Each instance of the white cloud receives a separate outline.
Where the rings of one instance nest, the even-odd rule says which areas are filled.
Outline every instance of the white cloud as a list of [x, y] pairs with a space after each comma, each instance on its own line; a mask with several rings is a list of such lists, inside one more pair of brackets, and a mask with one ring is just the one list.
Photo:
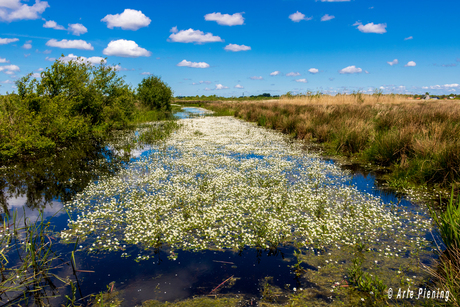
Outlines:
[[41, 74], [39, 73], [33, 73], [32, 76], [34, 78], [41, 78]]
[[214, 89], [219, 90], [223, 89], [227, 89], [229, 88], [221, 84], [216, 84], [216, 88]]
[[316, 68], [311, 68], [308, 70], [311, 74], [315, 74], [319, 72], [320, 71]]
[[234, 86], [234, 88], [243, 89], [244, 87], [242, 85], [238, 84]]
[[297, 79], [294, 81], [302, 83], [307, 83], [308, 82], [307, 79]]
[[204, 16], [206, 21], [215, 21], [220, 25], [232, 26], [237, 25], [243, 25], [244, 21], [244, 18], [242, 17], [242, 13], [236, 13], [232, 15], [227, 14], [223, 14], [219, 13], [213, 13], [207, 14]]
[[73, 54], [69, 54], [69, 55], [62, 57], [59, 58], [59, 61], [64, 62], [76, 61], [80, 58], [80, 61], [85, 62], [89, 62], [93, 65], [99, 65], [101, 62], [106, 63], [106, 61], [104, 58], [96, 56], [91, 57], [87, 58], [85, 57], [78, 57], [78, 56]]
[[151, 73], [149, 72], [142, 72], [141, 75], [151, 75]]
[[50, 28], [58, 30], [65, 30], [65, 27], [61, 26], [63, 25], [58, 25], [55, 21], [51, 20], [46, 21], [43, 25], [44, 28]]
[[151, 54], [151, 52], [145, 49], [140, 47], [135, 41], [120, 39], [121, 40], [111, 41], [108, 45], [103, 51], [104, 55], [112, 56], [129, 57], [138, 57], [142, 56], [149, 57]]
[[69, 24], [69, 26], [68, 31], [72, 33], [74, 35], [79, 36], [88, 32], [87, 29], [84, 25], [77, 23], [73, 24]]
[[298, 76], [302, 75], [298, 72], [289, 72], [291, 73], [287, 73], [286, 76], [290, 77], [291, 76]]
[[64, 39], [60, 41], [58, 41], [55, 39], [51, 39], [45, 44], [48, 46], [52, 47], [56, 47], [66, 49], [75, 49], [90, 50], [94, 50], [93, 46], [89, 43], [83, 40], [70, 40]]
[[15, 71], [20, 71], [20, 68], [16, 65], [3, 65], [5, 66], [0, 66], [0, 71], [4, 71], [3, 72], [10, 75], [14, 74]]
[[373, 33], [382, 34], [387, 32], [386, 30], [387, 24], [381, 23], [383, 24], [374, 24], [373, 22], [365, 24], [364, 26], [361, 22], [357, 22], [353, 25], [358, 27], [357, 28], [357, 29], [362, 32], [365, 33]]
[[184, 59], [179, 64], [178, 62], [177, 66], [187, 67], [196, 68], [208, 68], [210, 65], [204, 62], [194, 62], [188, 61]]
[[335, 16], [326, 14], [325, 15], [321, 17], [321, 21], [327, 21], [335, 18]]
[[270, 72], [270, 76], [275, 76], [280, 74], [280, 71], [275, 71], [271, 73]]
[[0, 58], [0, 63], [9, 63], [10, 61], [5, 58]]
[[30, 49], [32, 48], [32, 44], [30, 43], [33, 41], [28, 40], [30, 41], [26, 41], [26, 43], [21, 47], [24, 49]]
[[236, 52], [241, 51], [246, 51], [251, 50], [251, 47], [243, 45], [232, 44], [228, 44], [223, 50]]
[[409, 40], [413, 39], [413, 36], [409, 36], [409, 37], [404, 38], [404, 40]]
[[416, 63], [414, 61], [410, 61], [404, 66], [407, 67], [412, 67], [416, 66]]
[[14, 42], [19, 41], [19, 39], [15, 38], [0, 38], [0, 45], [8, 44]]
[[314, 18], [312, 17], [305, 17], [305, 15], [298, 11], [297, 12], [290, 15], [289, 14], [289, 19], [290, 19], [294, 22], [300, 22], [302, 20], [310, 20]]
[[42, 68], [38, 68], [36, 71], [40, 72], [45, 70]]
[[386, 62], [391, 66], [392, 66], [399, 63], [398, 59], [394, 59], [393, 61]]
[[253, 76], [251, 77], [250, 78], [250, 79], [255, 80], [263, 80], [263, 77], [261, 76]]
[[46, 57], [45, 60], [52, 62], [54, 62], [56, 59], [57, 58], [51, 57]]
[[40, 18], [39, 14], [43, 13], [48, 6], [49, 8], [48, 2], [44, 1], [36, 0], [34, 5], [30, 6], [20, 3], [20, 0], [1, 0], [0, 5], [0, 20], [9, 22], [17, 20], [32, 20]]
[[129, 9], [125, 9], [123, 13], [114, 15], [109, 14], [104, 17], [101, 21], [106, 22], [108, 28], [112, 29], [115, 27], [120, 27], [124, 30], [131, 30], [135, 31], [143, 27], [147, 27], [150, 23], [152, 19], [149, 18], [140, 11]]
[[[218, 36], [213, 36], [213, 34], [212, 33], [208, 33], [204, 34], [204, 32], [199, 30], [194, 30], [191, 28], [187, 30], [182, 30], [178, 32], [175, 32], [169, 36], [169, 41], [173, 42], [190, 43], [195, 43], [199, 44], [211, 42], [222, 42], [223, 40]], [[170, 30], [172, 31], [174, 28]], [[175, 30], [177, 31], [177, 27]]]
[[209, 81], [199, 81], [200, 84], [204, 84], [202, 83], [206, 84], [210, 84], [213, 82]]
[[208, 91], [212, 90], [211, 89], [207, 87], [203, 90]]
[[460, 85], [458, 84], [445, 84], [444, 87], [447, 88], [453, 88], [460, 87]]
[[362, 69], [357, 67], [353, 65], [354, 66], [349, 66], [340, 70], [339, 69], [339, 73], [344, 74], [348, 74], [361, 73], [362, 71]]
[[172, 33], [177, 33], [178, 31], [178, 30], [177, 26], [175, 26], [171, 28], [170, 31]]

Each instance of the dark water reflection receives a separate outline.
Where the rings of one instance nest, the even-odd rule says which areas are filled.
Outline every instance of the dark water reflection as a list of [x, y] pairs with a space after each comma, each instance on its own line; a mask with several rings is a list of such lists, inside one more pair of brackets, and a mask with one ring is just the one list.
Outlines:
[[2, 214], [10, 214], [10, 210], [24, 207], [30, 210], [43, 210], [47, 212], [50, 207], [57, 206], [62, 202], [70, 200], [72, 196], [81, 191], [91, 182], [103, 175], [115, 174], [126, 160], [117, 156], [101, 142], [93, 139], [74, 143], [49, 155], [38, 157], [12, 165], [5, 165], [0, 168], [0, 204]]

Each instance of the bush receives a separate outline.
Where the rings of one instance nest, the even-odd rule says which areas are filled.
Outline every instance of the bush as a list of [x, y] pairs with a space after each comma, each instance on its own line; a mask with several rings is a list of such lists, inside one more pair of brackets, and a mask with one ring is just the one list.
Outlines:
[[173, 93], [171, 89], [167, 84], [162, 81], [160, 77], [152, 76], [143, 79], [138, 86], [137, 93], [138, 98], [143, 105], [151, 109], [159, 109], [169, 111], [171, 110], [171, 101], [173, 97]]
[[118, 77], [114, 67], [102, 64], [95, 66], [78, 58], [66, 63], [59, 59], [54, 62], [51, 67], [41, 73], [41, 79], [37, 80], [30, 74], [16, 81], [18, 94], [5, 95], [0, 97], [0, 160], [7, 160], [19, 155], [52, 150], [57, 147], [64, 146], [71, 140], [90, 137], [91, 135], [104, 133], [112, 129], [119, 129], [127, 126], [135, 114], [134, 93], [121, 77]]

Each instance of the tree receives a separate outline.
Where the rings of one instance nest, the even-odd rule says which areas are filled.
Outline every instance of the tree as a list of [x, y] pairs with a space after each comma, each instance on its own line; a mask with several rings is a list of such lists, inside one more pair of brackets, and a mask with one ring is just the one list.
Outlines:
[[154, 109], [170, 111], [171, 109], [171, 102], [173, 95], [171, 88], [158, 77], [154, 76], [150, 76], [143, 79], [138, 86], [137, 91], [137, 95], [142, 104], [151, 109]]

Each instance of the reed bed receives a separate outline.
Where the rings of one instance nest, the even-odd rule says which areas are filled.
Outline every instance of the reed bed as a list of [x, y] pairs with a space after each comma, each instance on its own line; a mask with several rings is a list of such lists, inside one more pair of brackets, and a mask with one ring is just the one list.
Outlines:
[[232, 115], [268, 128], [279, 130], [298, 139], [311, 140], [322, 143], [329, 154], [340, 154], [357, 157], [363, 162], [388, 167], [391, 171], [391, 182], [396, 185], [406, 186], [415, 184], [420, 186], [429, 185], [439, 188], [450, 189], [453, 185], [457, 191], [460, 180], [460, 103], [452, 101], [413, 101], [397, 95], [371, 95], [355, 94], [333, 96], [317, 95], [291, 98], [282, 97], [279, 102], [261, 103], [250, 102], [240, 103], [214, 103], [207, 105], [218, 114]]

